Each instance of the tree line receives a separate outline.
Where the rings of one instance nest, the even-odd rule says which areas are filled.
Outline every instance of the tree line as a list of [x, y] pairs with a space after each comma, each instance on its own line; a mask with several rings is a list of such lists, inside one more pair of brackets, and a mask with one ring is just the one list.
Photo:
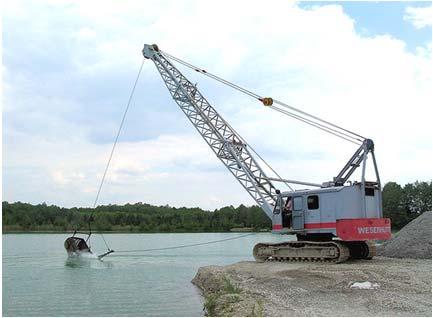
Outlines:
[[203, 210], [199, 208], [177, 208], [168, 206], [155, 206], [141, 202], [133, 204], [117, 205], [105, 205], [94, 208], [64, 208], [53, 205], [40, 204], [36, 205], [18, 202], [14, 203], [3, 202], [3, 232], [20, 231], [72, 231], [76, 229], [87, 230], [89, 217], [94, 211], [91, 224], [92, 230], [101, 231], [144, 232], [226, 232], [233, 228], [240, 228], [249, 227], [255, 230], [267, 229], [271, 228], [271, 222], [261, 209], [256, 206], [248, 207], [241, 205], [236, 208], [229, 206], [218, 209], [212, 212]]
[[[18, 202], [14, 203], [2, 202], [3, 232], [28, 231], [72, 231], [76, 229], [88, 230], [89, 216], [93, 213], [94, 217], [91, 223], [92, 229], [96, 231], [149, 232], [226, 232], [233, 228], [251, 228], [256, 231], [271, 228], [271, 222], [258, 205], [249, 207], [242, 205], [238, 207], [229, 206], [211, 211], [206, 211], [199, 208], [178, 208], [167, 206], [155, 206], [141, 202], [133, 204], [117, 205], [104, 205], [94, 208], [65, 208], [43, 203], [36, 205]], [[383, 189], [383, 207], [384, 217], [391, 217], [393, 229], [399, 229], [425, 211], [431, 211], [432, 201], [432, 181], [409, 183], [403, 187], [394, 182], [387, 183]]]

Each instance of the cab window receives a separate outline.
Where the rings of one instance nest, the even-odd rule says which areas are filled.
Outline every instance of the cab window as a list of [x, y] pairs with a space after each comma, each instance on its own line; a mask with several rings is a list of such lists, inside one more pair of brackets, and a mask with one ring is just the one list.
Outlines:
[[293, 202], [293, 206], [294, 210], [298, 211], [303, 209], [302, 198], [303, 197], [294, 197]]
[[368, 196], [374, 196], [375, 194], [374, 188], [367, 188], [366, 186], [365, 191], [365, 195]]
[[319, 199], [318, 195], [311, 195], [313, 196], [308, 196], [307, 201], [308, 210], [314, 210], [319, 208]]

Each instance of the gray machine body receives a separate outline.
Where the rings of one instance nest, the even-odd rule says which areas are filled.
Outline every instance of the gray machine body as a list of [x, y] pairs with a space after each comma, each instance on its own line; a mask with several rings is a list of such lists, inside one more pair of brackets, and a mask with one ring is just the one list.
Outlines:
[[288, 200], [292, 200], [291, 205], [291, 220], [284, 221], [284, 208], [280, 209], [275, 209], [272, 218], [273, 228], [275, 232], [286, 233], [297, 233], [301, 232], [310, 233], [333, 233], [336, 237], [336, 223], [338, 220], [359, 219], [382, 218], [382, 207], [380, 190], [377, 184], [371, 184], [366, 186], [364, 191], [361, 183], [357, 183], [350, 185], [329, 187], [317, 189], [301, 190], [280, 193], [283, 208]]

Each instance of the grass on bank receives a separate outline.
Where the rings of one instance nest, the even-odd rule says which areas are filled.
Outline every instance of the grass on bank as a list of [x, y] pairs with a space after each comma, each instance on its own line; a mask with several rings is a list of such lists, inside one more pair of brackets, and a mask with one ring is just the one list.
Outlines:
[[[241, 295], [243, 290], [235, 285], [227, 276], [224, 276], [222, 280], [223, 288], [218, 292], [212, 293], [205, 296], [204, 307], [206, 316], [233, 316], [234, 310], [234, 305], [242, 302], [245, 307], [245, 305], [250, 306], [247, 302], [243, 302]], [[258, 300], [252, 305], [251, 309], [246, 308], [245, 316], [258, 317], [262, 317], [264, 312], [263, 300]]]

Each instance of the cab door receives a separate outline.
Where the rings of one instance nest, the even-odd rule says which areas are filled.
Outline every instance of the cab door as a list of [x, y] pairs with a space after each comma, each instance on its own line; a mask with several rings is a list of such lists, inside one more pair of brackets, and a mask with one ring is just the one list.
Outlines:
[[304, 228], [304, 221], [305, 223], [304, 216], [304, 208], [303, 197], [301, 196], [295, 196], [293, 199], [293, 205], [292, 218], [293, 230], [303, 230]]

